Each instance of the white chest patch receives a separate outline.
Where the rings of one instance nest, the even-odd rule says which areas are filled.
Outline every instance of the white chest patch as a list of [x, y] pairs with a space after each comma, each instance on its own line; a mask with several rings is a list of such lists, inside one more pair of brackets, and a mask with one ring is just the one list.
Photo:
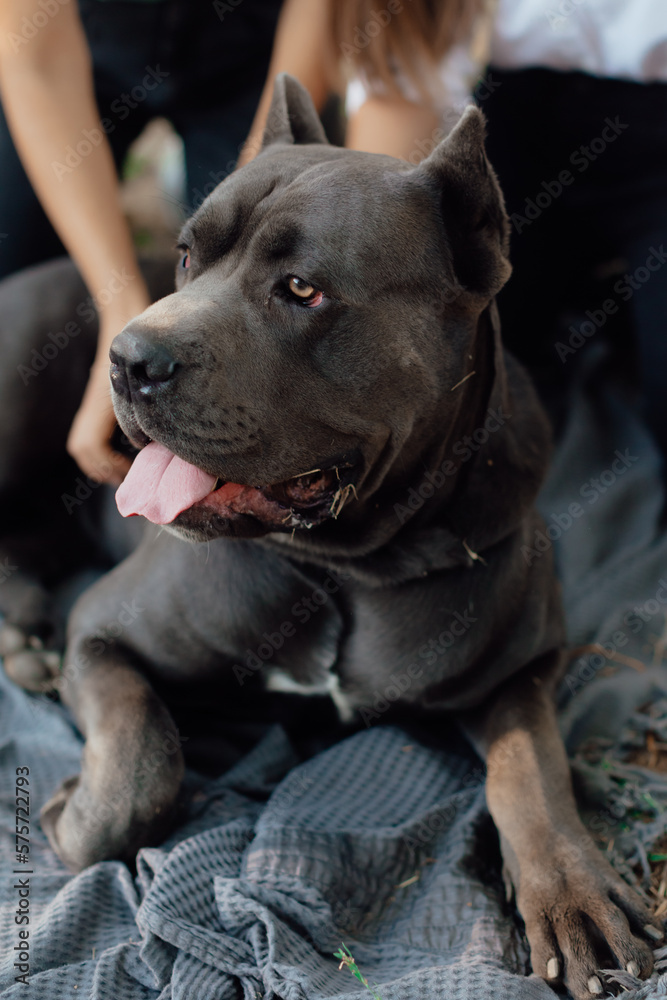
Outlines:
[[322, 680], [309, 684], [303, 684], [293, 679], [291, 675], [281, 668], [275, 667], [266, 669], [266, 686], [268, 690], [285, 693], [298, 694], [306, 696], [323, 695], [329, 695], [336, 706], [342, 722], [349, 722], [353, 717], [354, 711], [348, 697], [340, 690], [340, 679], [336, 673], [329, 670]]

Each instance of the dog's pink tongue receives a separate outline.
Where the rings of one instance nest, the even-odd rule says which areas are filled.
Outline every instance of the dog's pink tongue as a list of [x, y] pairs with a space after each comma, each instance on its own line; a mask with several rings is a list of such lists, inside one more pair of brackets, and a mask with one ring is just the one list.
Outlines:
[[122, 516], [142, 515], [155, 524], [167, 524], [173, 521], [178, 514], [206, 496], [213, 490], [216, 478], [177, 457], [165, 447], [152, 441], [135, 457], [129, 472], [116, 494], [117, 506]]

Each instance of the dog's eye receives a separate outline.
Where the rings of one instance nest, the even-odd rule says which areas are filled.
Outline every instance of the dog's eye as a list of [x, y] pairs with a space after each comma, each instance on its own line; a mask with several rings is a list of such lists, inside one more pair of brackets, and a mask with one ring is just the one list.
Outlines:
[[288, 286], [291, 292], [299, 298], [302, 299], [306, 299], [310, 298], [315, 294], [315, 290], [313, 286], [309, 284], [303, 279], [294, 276], [289, 279]]
[[315, 288], [303, 279], [297, 276], [291, 276], [288, 281], [288, 288], [291, 294], [302, 303], [310, 307], [314, 307], [320, 305], [323, 299], [323, 293]]
[[179, 266], [184, 269], [189, 269], [191, 261], [190, 256], [190, 250], [188, 246], [184, 244], [178, 244], [176, 249], [181, 251], [182, 253], [181, 261]]

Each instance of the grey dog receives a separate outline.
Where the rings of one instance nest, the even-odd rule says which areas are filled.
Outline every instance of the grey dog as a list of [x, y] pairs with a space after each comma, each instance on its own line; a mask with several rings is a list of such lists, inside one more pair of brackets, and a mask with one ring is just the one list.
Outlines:
[[[553, 695], [563, 668], [564, 637], [558, 590], [549, 557], [528, 561], [522, 553], [541, 523], [533, 505], [549, 458], [549, 429], [528, 377], [502, 347], [494, 298], [509, 276], [507, 219], [497, 181], [484, 152], [484, 116], [473, 108], [419, 167], [391, 158], [329, 146], [308, 96], [294, 79], [278, 79], [261, 154], [214, 190], [182, 230], [176, 288], [127, 325], [111, 347], [111, 385], [119, 425], [139, 452], [117, 498], [122, 513], [152, 520], [139, 547], [83, 595], [70, 618], [62, 695], [86, 737], [81, 774], [67, 781], [42, 810], [42, 823], [56, 852], [75, 871], [104, 858], [129, 858], [169, 830], [184, 770], [177, 745], [155, 774], [140, 768], [176, 729], [168, 708], [154, 690], [157, 680], [197, 682], [263, 672], [274, 681], [332, 693], [342, 712], [372, 712], [379, 692], [392, 685], [404, 700], [443, 717], [454, 713], [487, 761], [487, 803], [499, 832], [506, 873], [526, 925], [534, 971], [582, 1000], [603, 990], [595, 971], [612, 955], [619, 965], [645, 977], [653, 967], [647, 939], [661, 938], [642, 903], [597, 850], [577, 815], [565, 751], [557, 729]], [[42, 442], [65, 429], [73, 407], [50, 415], [42, 402], [26, 425]], [[24, 589], [7, 621], [28, 630], [38, 602]], [[142, 611], [114, 641], [104, 641], [105, 630], [136, 606]], [[44, 379], [55, 399], [65, 391], [57, 361]], [[325, 592], [318, 614], [297, 616], [295, 608]], [[85, 374], [86, 352], [72, 347], [67, 364]], [[26, 321], [4, 292], [5, 309], [24, 332]], [[23, 683], [19, 658], [7, 656], [7, 671]], [[51, 314], [70, 300], [52, 289]], [[105, 823], [85, 826], [109, 802]], [[421, 648], [423, 669], [410, 668]]]

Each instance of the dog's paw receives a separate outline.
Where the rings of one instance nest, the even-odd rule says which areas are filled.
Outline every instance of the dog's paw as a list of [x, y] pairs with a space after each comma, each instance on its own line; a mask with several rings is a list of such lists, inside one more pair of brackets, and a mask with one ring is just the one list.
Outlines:
[[524, 920], [531, 953], [532, 970], [554, 986], [565, 984], [576, 1000], [590, 1000], [607, 992], [599, 976], [600, 968], [621, 968], [641, 979], [648, 977], [653, 969], [653, 955], [650, 946], [663, 939], [663, 931], [655, 926], [648, 911], [637, 894], [619, 877], [593, 844], [586, 842], [583, 848], [570, 839], [538, 860], [519, 862], [519, 877], [514, 880], [518, 908]]
[[180, 805], [179, 793], [183, 767], [180, 757], [172, 763], [170, 775], [161, 775], [163, 780], [133, 781], [117, 763], [123, 752], [116, 750], [114, 758], [103, 746], [101, 752], [106, 754], [101, 768], [90, 765], [100, 751], [99, 746], [93, 751], [88, 743], [84, 751], [81, 774], [67, 778], [40, 811], [40, 823], [54, 851], [71, 871], [78, 872], [100, 861], [116, 859], [132, 864], [139, 849], [162, 841], [173, 827]]
[[77, 872], [100, 859], [90, 845], [85, 844], [85, 827], [78, 822], [85, 818], [75, 804], [67, 813], [66, 810], [80, 784], [80, 776], [74, 776], [63, 781], [53, 796], [45, 803], [40, 812], [40, 823], [54, 851], [72, 872]]
[[[45, 803], [40, 813], [40, 823], [54, 851], [72, 872], [78, 872], [98, 862], [116, 858], [121, 859], [130, 858], [132, 841], [136, 838], [137, 830], [130, 830], [130, 824], [125, 820], [123, 805], [111, 801], [101, 801], [87, 791], [84, 775], [77, 775], [64, 780], [53, 796]], [[152, 838], [147, 830], [142, 840], [149, 842]]]
[[22, 629], [5, 621], [0, 627], [0, 657], [2, 657], [6, 674], [14, 683], [28, 691], [41, 693], [50, 691], [54, 689], [59, 672], [61, 658], [57, 652], [44, 650], [42, 641], [36, 636], [30, 636]]

